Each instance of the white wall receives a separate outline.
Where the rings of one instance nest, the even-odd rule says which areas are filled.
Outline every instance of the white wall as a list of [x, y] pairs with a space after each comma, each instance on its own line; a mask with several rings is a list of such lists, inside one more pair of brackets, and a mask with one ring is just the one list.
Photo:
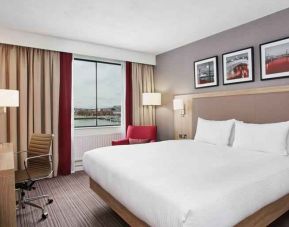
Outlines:
[[61, 38], [49, 36], [9, 29], [0, 26], [0, 43], [31, 47], [36, 48], [51, 50], [66, 52], [83, 55], [117, 60], [135, 62], [139, 63], [155, 65], [156, 63], [156, 56], [152, 54], [145, 53], [123, 49], [117, 48], [85, 42], [72, 40]]

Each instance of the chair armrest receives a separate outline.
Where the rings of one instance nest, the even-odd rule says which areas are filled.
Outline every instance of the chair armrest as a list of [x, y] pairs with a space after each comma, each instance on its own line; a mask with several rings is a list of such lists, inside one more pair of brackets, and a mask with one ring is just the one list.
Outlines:
[[30, 152], [28, 153], [36, 156], [40, 153], [38, 153], [29, 151], [17, 151], [13, 153], [16, 154], [27, 153]]
[[25, 169], [27, 169], [27, 164], [28, 160], [40, 158], [46, 157], [50, 157], [49, 163], [50, 162], [52, 162], [52, 155], [50, 154], [45, 154], [43, 155], [36, 155], [29, 157], [25, 158], [24, 163]]
[[29, 151], [18, 151], [14, 152], [14, 154], [16, 154], [27, 153]]
[[24, 154], [22, 153], [28, 154], [28, 153], [29, 152], [29, 156], [30, 155], [32, 155], [32, 157], [36, 157], [39, 156], [39, 153], [29, 151], [16, 151], [15, 153], [14, 151], [14, 155]]
[[128, 145], [129, 144], [129, 140], [127, 139], [121, 139], [123, 140], [112, 141], [112, 146], [119, 145]]
[[31, 159], [34, 159], [44, 157], [52, 157], [52, 155], [50, 154], [46, 154], [42, 155], [37, 155], [30, 157], [25, 158], [24, 162], [26, 162]]

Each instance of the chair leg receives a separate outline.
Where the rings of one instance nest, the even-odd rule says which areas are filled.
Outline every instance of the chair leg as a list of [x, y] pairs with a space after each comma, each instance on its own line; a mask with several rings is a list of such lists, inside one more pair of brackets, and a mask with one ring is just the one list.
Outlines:
[[42, 219], [46, 219], [48, 215], [48, 213], [49, 212], [45, 211], [44, 207], [42, 207], [39, 205], [32, 203], [28, 201], [25, 201], [24, 203], [31, 206], [42, 210]]
[[29, 202], [30, 201], [38, 200], [44, 198], [49, 198], [49, 195], [40, 195], [42, 196], [30, 197], [25, 199], [25, 201]]
[[45, 210], [44, 208], [39, 205], [32, 203], [28, 201], [24, 201], [24, 204], [26, 204], [34, 207], [42, 210], [43, 213]]
[[22, 189], [18, 191], [18, 208], [21, 207], [19, 208], [25, 209], [25, 204], [24, 203], [25, 197], [25, 193], [23, 189]]
[[20, 198], [21, 198], [20, 195], [20, 189], [15, 189], [16, 203], [16, 210], [19, 210], [20, 208], [20, 203], [21, 205]]
[[26, 204], [27, 205], [43, 210], [42, 211], [42, 219], [46, 219], [48, 215], [47, 211], [45, 210], [45, 206], [43, 206], [43, 207], [37, 204], [31, 202], [33, 201], [45, 198], [47, 198], [47, 202], [46, 205], [52, 204], [53, 200], [49, 198], [49, 195], [43, 195], [27, 198], [26, 199], [25, 193], [23, 189], [21, 189], [18, 194], [19, 196], [18, 203], [18, 207], [24, 209]]
[[49, 195], [43, 195], [34, 197], [28, 198], [27, 198], [24, 200], [28, 202], [41, 199], [46, 198], [47, 198], [47, 202], [46, 205], [48, 205], [52, 203], [53, 203], [53, 199], [52, 198], [51, 200]]

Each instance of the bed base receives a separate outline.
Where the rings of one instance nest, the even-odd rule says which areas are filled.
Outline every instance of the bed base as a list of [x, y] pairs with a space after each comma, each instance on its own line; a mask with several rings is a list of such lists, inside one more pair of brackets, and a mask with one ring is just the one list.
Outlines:
[[132, 227], [148, 227], [148, 225], [137, 217], [132, 213], [124, 206], [111, 195], [97, 183], [92, 179], [90, 177], [90, 188], [105, 202], [106, 202], [109, 207], [113, 210], [128, 224]]
[[[267, 226], [270, 224], [289, 210], [289, 193], [287, 195], [274, 202], [273, 202], [262, 208], [239, 223], [234, 227], [262, 227]], [[148, 227], [148, 225], [132, 213], [97, 183], [90, 177], [90, 188], [105, 202], [125, 221], [132, 227]]]

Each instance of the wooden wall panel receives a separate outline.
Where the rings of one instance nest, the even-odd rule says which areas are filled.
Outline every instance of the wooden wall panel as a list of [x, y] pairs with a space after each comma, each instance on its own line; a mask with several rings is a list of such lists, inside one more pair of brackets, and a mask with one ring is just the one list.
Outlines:
[[12, 144], [0, 144], [0, 226], [6, 227], [16, 227], [16, 210], [15, 189], [15, 185], [14, 162], [14, 157], [13, 148]]

